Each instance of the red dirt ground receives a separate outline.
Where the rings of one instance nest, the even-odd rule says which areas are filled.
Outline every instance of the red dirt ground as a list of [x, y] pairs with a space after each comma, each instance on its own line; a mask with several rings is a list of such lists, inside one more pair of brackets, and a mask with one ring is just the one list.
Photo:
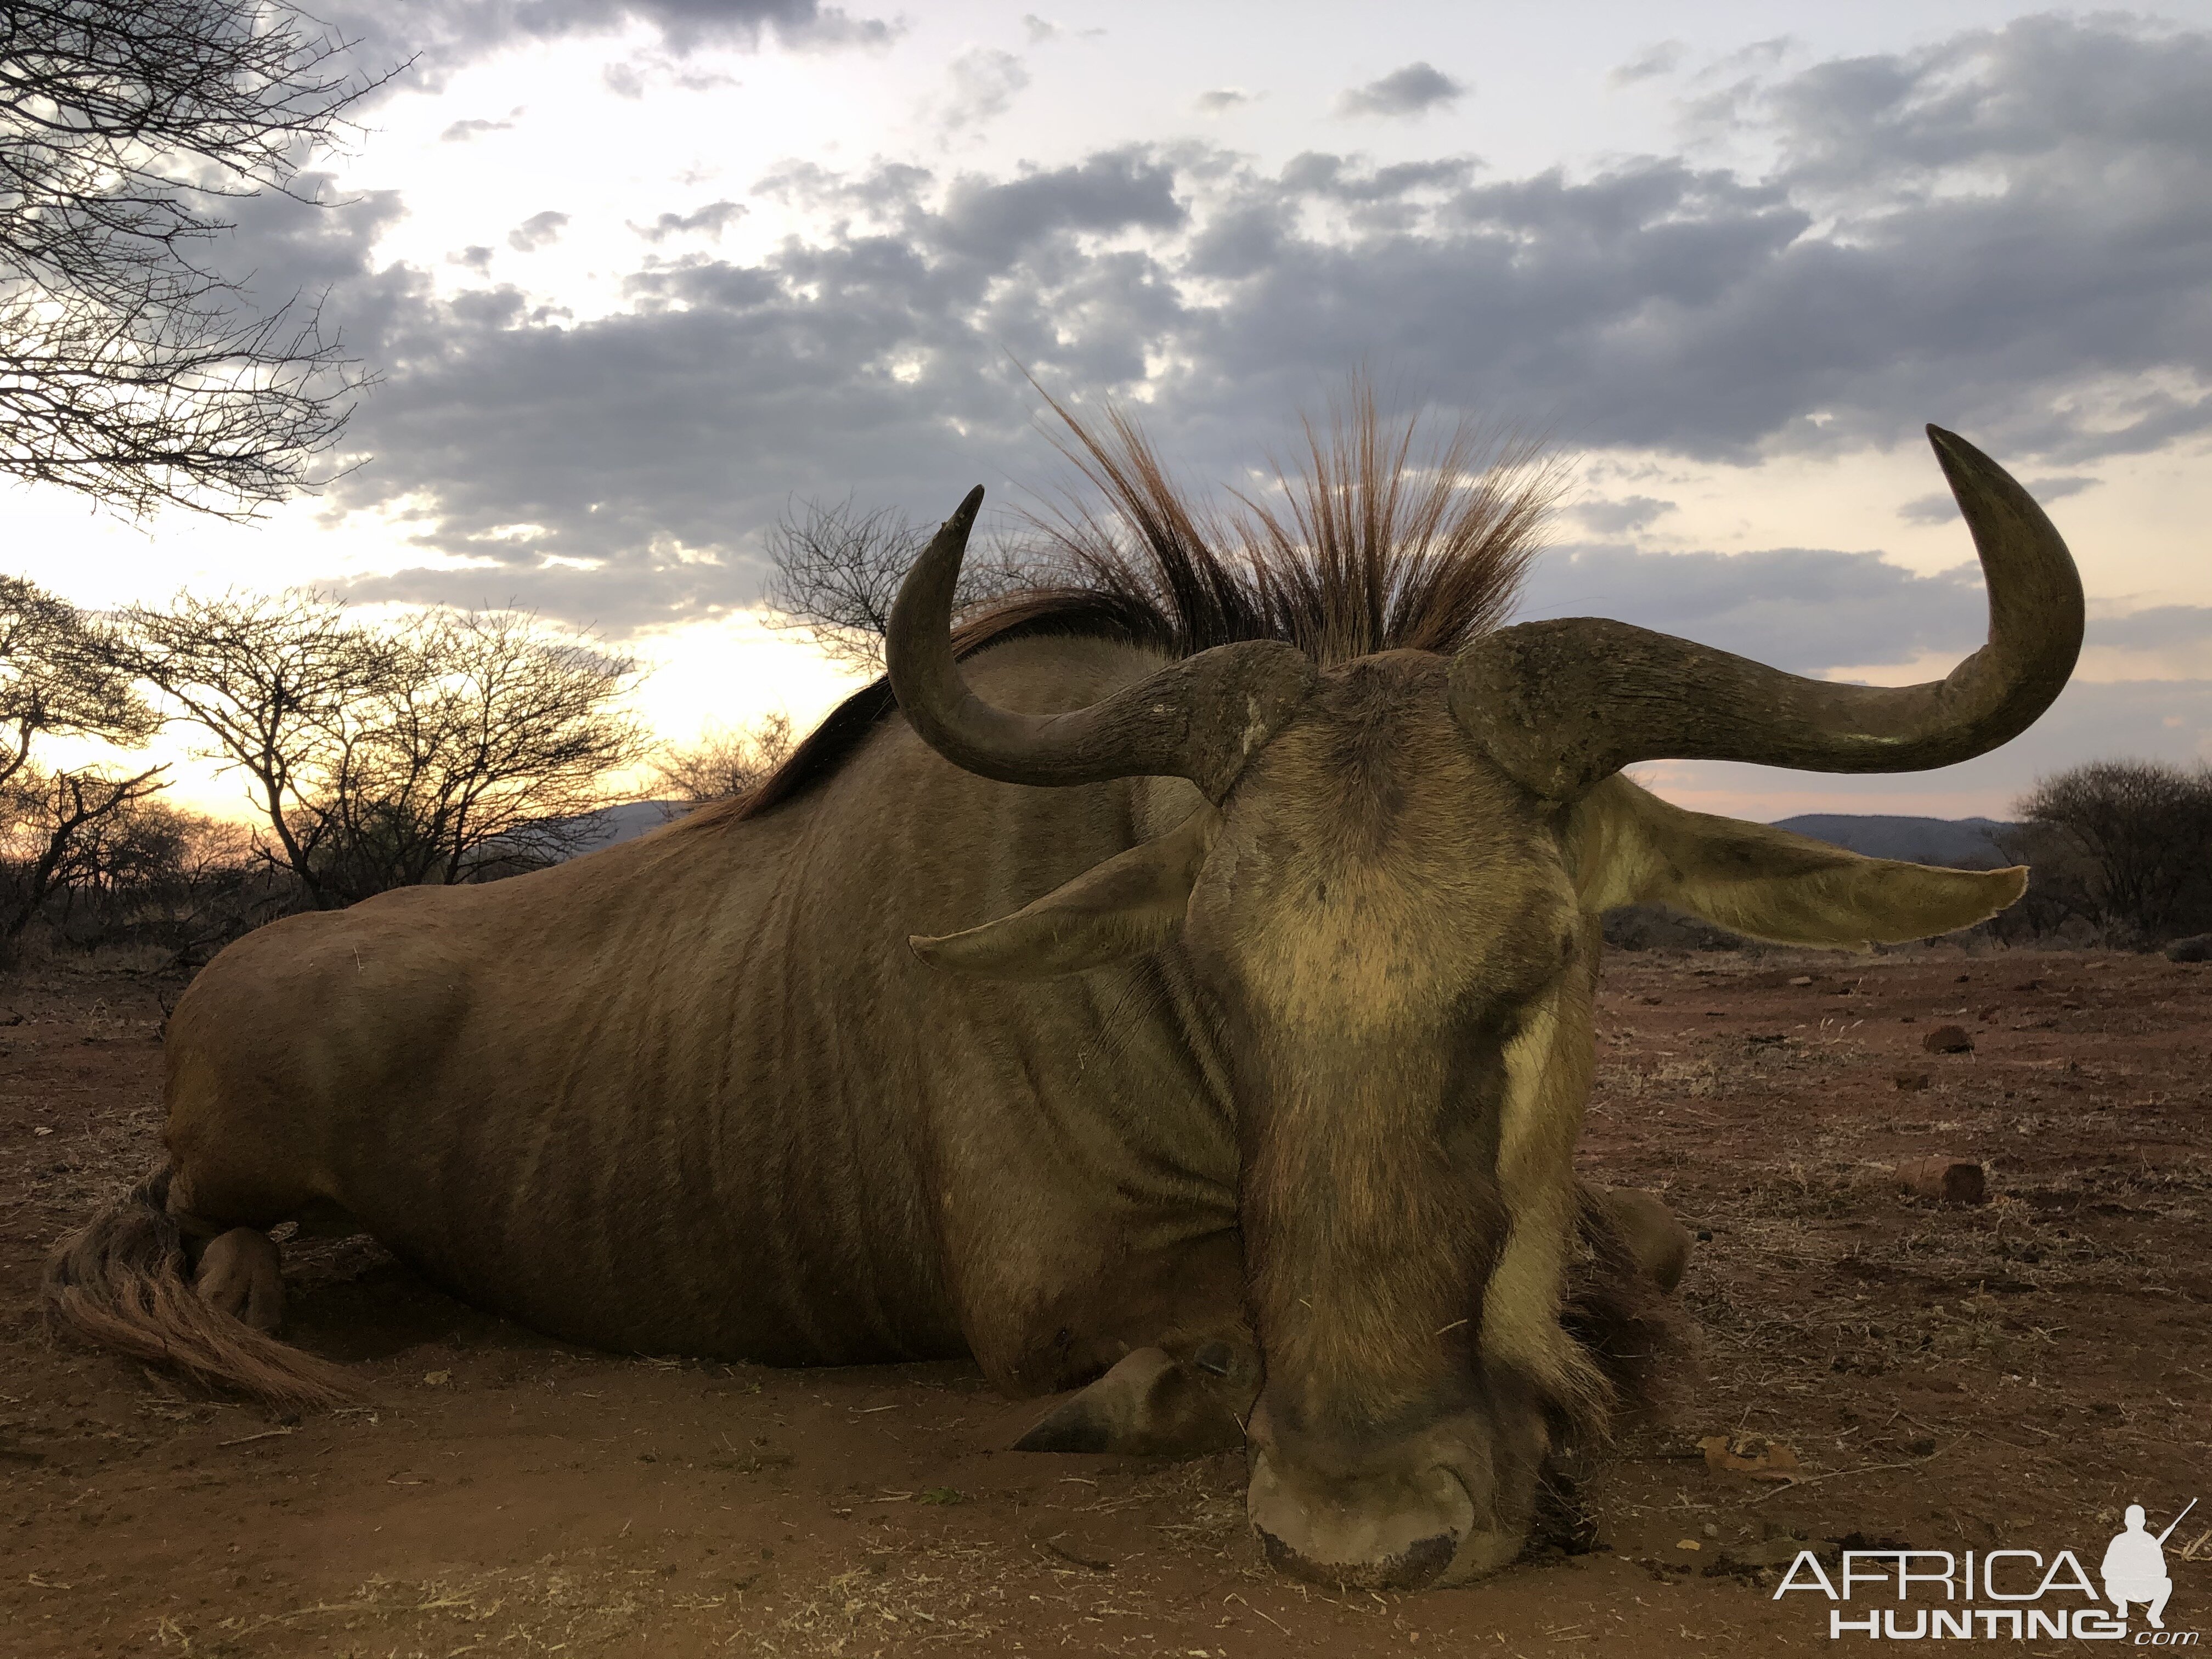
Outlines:
[[[297, 1421], [198, 1395], [114, 1358], [55, 1346], [35, 1310], [37, 1267], [49, 1243], [158, 1157], [157, 1030], [169, 982], [57, 970], [0, 987], [0, 1650], [12, 1659], [149, 1651], [234, 1656], [1115, 1654], [1237, 1659], [1281, 1655], [1758, 1655], [1832, 1651], [1825, 1600], [1771, 1592], [1796, 1547], [2074, 1548], [2092, 1571], [2127, 1502], [2147, 1504], [2154, 1529], [2212, 1482], [2212, 970], [2139, 957], [1931, 950], [1856, 959], [1807, 955], [1615, 956], [1607, 972], [1585, 1163], [1598, 1179], [1661, 1189], [1703, 1243], [1683, 1291], [1698, 1346], [1662, 1418], [1625, 1430], [1585, 1488], [1600, 1544], [1580, 1555], [1549, 1549], [1478, 1588], [1407, 1595], [1331, 1595], [1274, 1577], [1243, 1527], [1241, 1458], [1176, 1464], [1006, 1450], [1042, 1406], [1000, 1401], [963, 1365], [805, 1372], [612, 1356], [571, 1349], [447, 1299], [364, 1243], [288, 1251], [295, 1339], [360, 1368], [369, 1406]], [[2212, 1626], [2212, 1516], [2203, 1506], [2168, 1542], [2172, 1630]], [[1936, 1151], [1984, 1160], [1992, 1201], [1950, 1210], [1898, 1194], [1887, 1166]], [[1787, 1443], [1799, 1461], [1794, 1486], [1708, 1468], [1699, 1439], [1742, 1431]], [[1948, 1022], [1972, 1033], [1972, 1054], [1925, 1054], [1922, 1036]]]

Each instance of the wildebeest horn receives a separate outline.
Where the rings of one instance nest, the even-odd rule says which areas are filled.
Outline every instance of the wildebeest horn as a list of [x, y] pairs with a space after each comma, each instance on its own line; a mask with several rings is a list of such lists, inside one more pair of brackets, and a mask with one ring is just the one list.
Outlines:
[[1817, 771], [1883, 772], [1928, 769], [1969, 759], [2008, 741], [2033, 722], [2064, 687], [2081, 647], [2085, 608], [2078, 574], [2061, 537], [2025, 489], [1993, 461], [1957, 435], [1929, 425], [1928, 434], [1972, 533], [1984, 571], [1990, 617], [1988, 642], [1941, 681], [1893, 689], [1809, 680], [1716, 649], [1617, 622], [1579, 617], [1504, 628], [1464, 647], [1452, 666], [1449, 697], [1455, 717], [1504, 769], [1541, 795], [1559, 801], [1634, 762], [1662, 758], [1728, 759]]
[[978, 485], [948, 519], [904, 580], [889, 622], [885, 655], [891, 688], [915, 731], [937, 751], [964, 769], [1004, 781], [1035, 785], [1071, 785], [1132, 775], [1176, 775], [1190, 779], [1218, 804], [1249, 759], [1306, 696], [1316, 673], [1302, 652], [1285, 642], [1258, 640], [1219, 647], [1178, 661], [1089, 707], [1057, 714], [1024, 714], [994, 707], [974, 695], [958, 669], [951, 637], [951, 608], [966, 544], [984, 493]]

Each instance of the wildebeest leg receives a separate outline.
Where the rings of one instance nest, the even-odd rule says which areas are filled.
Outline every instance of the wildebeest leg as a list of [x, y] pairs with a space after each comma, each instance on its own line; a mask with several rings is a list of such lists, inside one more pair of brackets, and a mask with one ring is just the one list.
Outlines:
[[1176, 1456], [1193, 1456], [1238, 1448], [1244, 1443], [1243, 1425], [1259, 1387], [1257, 1354], [1247, 1341], [1241, 1350], [1226, 1340], [1214, 1339], [1181, 1358], [1158, 1346], [1137, 1349], [1116, 1364], [1106, 1374], [1054, 1410], [1016, 1443], [1016, 1449]]
[[260, 1332], [274, 1334], [281, 1324], [283, 1297], [279, 1247], [264, 1232], [246, 1226], [230, 1229], [208, 1242], [201, 1250], [193, 1279], [194, 1288], [204, 1299]]
[[1121, 1355], [1102, 1376], [1053, 1410], [1017, 1443], [1018, 1449], [1189, 1456], [1238, 1447], [1261, 1380], [1258, 1353], [1242, 1305], [1242, 1243], [1234, 1232], [1225, 1232], [1144, 1263], [1126, 1265], [1113, 1303], [1094, 1308], [1086, 1346]]
[[1688, 1262], [1691, 1236], [1658, 1196], [1644, 1189], [1589, 1188], [1587, 1194], [1600, 1207], [1640, 1273], [1665, 1293], [1676, 1290]]
[[180, 1234], [194, 1288], [202, 1298], [256, 1330], [273, 1334], [282, 1323], [283, 1300], [281, 1253], [266, 1229], [280, 1220], [293, 1220], [301, 1237], [345, 1237], [361, 1230], [358, 1222], [328, 1201], [301, 1194], [289, 1183], [257, 1170], [244, 1181], [204, 1152], [191, 1167], [179, 1170], [171, 1184], [167, 1206]]

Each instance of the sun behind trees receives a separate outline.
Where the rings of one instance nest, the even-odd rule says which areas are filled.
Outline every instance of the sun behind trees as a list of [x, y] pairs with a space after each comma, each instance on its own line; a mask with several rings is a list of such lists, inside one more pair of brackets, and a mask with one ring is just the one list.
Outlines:
[[675, 811], [743, 795], [752, 790], [787, 758], [796, 744], [789, 715], [778, 710], [738, 730], [710, 726], [693, 744], [668, 748], [653, 763], [654, 775]]
[[636, 678], [635, 664], [521, 612], [429, 611], [388, 629], [361, 626], [337, 601], [310, 592], [277, 595], [180, 596], [165, 608], [135, 606], [122, 614], [118, 659], [204, 738], [204, 752], [244, 775], [265, 828], [260, 854], [289, 874], [314, 908], [337, 908], [397, 886], [477, 880], [563, 857], [589, 834], [577, 820], [602, 805], [606, 775], [641, 762], [651, 748], [641, 726], [616, 705]]
[[112, 842], [122, 823], [161, 786], [162, 768], [121, 769], [95, 763], [56, 768], [39, 764], [33, 750], [61, 739], [84, 739], [122, 748], [135, 746], [155, 731], [158, 718], [114, 660], [112, 632], [65, 602], [19, 577], [0, 577], [0, 952], [12, 953], [15, 941], [54, 896], [83, 884], [100, 862], [100, 848]]

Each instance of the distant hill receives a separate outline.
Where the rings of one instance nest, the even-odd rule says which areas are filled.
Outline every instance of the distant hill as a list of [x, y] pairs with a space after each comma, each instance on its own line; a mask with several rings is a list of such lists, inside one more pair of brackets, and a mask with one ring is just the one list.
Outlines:
[[572, 856], [579, 856], [623, 842], [663, 826], [680, 813], [683, 803], [656, 800], [626, 804], [603, 808], [571, 823], [579, 826], [581, 836]]
[[[682, 802], [645, 801], [609, 806], [571, 818], [542, 821], [539, 830], [557, 830], [574, 838], [556, 861], [595, 853], [659, 829], [682, 813]], [[532, 867], [546, 850], [544, 843], [526, 830], [489, 844], [487, 852], [507, 852], [520, 856], [519, 868]]]
[[1957, 820], [1896, 815], [1807, 814], [1776, 821], [1776, 827], [1820, 840], [1868, 856], [1961, 868], [1996, 868], [2011, 864], [1995, 842], [1996, 833], [2014, 827], [2007, 822], [1977, 817]]

